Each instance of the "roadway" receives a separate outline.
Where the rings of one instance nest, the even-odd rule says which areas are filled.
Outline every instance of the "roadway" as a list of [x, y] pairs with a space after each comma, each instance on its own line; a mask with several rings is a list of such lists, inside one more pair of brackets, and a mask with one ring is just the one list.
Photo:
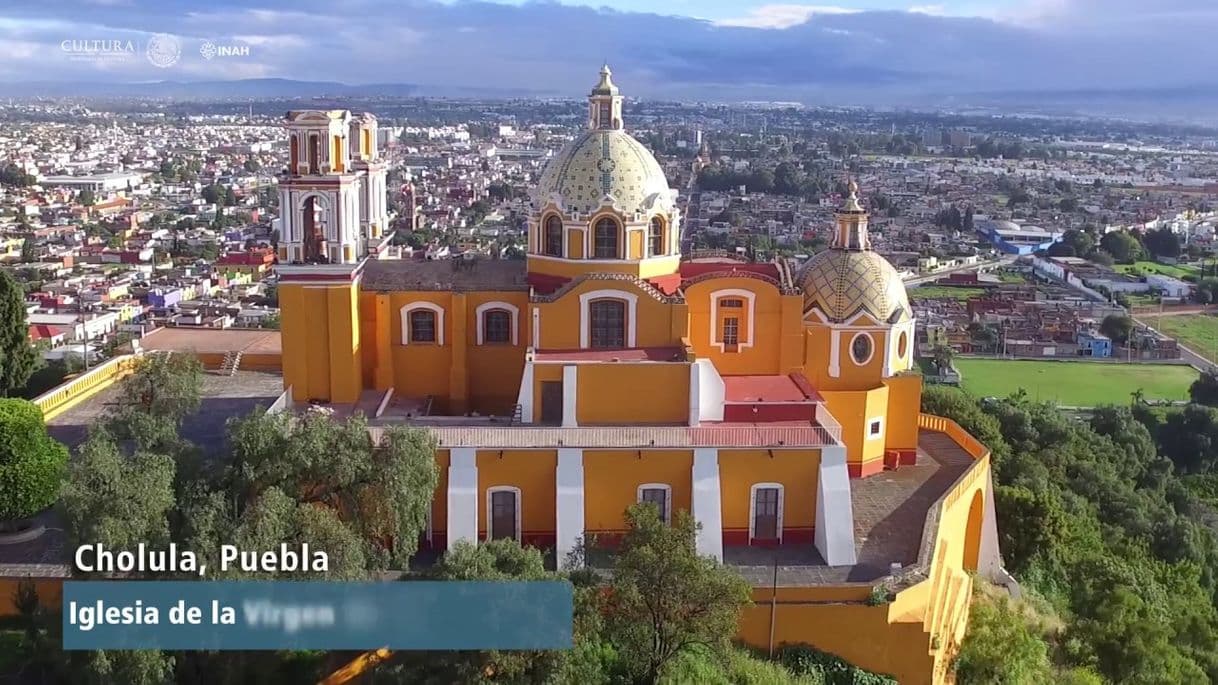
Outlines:
[[1013, 263], [1018, 259], [1018, 255], [1006, 255], [1001, 258], [947, 269], [924, 275], [913, 275], [902, 280], [907, 287], [915, 287], [939, 280], [953, 273], [973, 271], [984, 271], [1009, 265]]

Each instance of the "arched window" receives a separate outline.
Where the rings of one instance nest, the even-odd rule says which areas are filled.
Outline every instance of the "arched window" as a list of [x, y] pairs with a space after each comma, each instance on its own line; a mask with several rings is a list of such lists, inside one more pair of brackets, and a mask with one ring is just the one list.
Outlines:
[[650, 223], [648, 240], [649, 244], [649, 252], [650, 256], [656, 256], [666, 254], [665, 243], [665, 227], [663, 218], [657, 216], [652, 218]]
[[593, 257], [599, 259], [615, 259], [619, 257], [619, 247], [618, 243], [619, 233], [619, 226], [616, 220], [606, 217], [597, 221], [594, 228], [594, 248]]
[[494, 309], [484, 312], [483, 317], [483, 339], [485, 343], [510, 343], [512, 338], [512, 314], [508, 311], [501, 309]]
[[543, 234], [543, 251], [544, 255], [559, 257], [563, 256], [563, 223], [560, 217], [556, 215], [549, 215], [544, 222]]
[[409, 338], [411, 343], [435, 343], [437, 339], [436, 334], [436, 317], [433, 311], [420, 309], [409, 313]]
[[609, 299], [594, 300], [589, 305], [590, 335], [589, 340], [589, 346], [593, 348], [620, 348], [625, 347], [626, 332], [626, 304], [623, 300]]

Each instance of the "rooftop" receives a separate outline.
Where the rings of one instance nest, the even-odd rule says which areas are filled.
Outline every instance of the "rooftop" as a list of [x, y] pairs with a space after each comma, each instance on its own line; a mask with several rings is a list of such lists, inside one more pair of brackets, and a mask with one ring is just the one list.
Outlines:
[[518, 260], [463, 259], [429, 261], [415, 260], [368, 260], [363, 270], [362, 289], [368, 291], [394, 292], [403, 291], [528, 291], [529, 287], [526, 281], [526, 262]]

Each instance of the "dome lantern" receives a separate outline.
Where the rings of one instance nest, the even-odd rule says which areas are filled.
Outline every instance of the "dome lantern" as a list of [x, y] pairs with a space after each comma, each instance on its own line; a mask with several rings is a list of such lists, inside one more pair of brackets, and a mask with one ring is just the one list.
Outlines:
[[618, 88], [612, 81], [612, 72], [606, 63], [600, 70], [599, 81], [589, 94], [589, 128], [595, 130], [622, 130], [622, 105], [623, 99]]
[[858, 199], [858, 186], [855, 180], [851, 179], [848, 184], [848, 196], [843, 206], [836, 214], [837, 226], [832, 244], [833, 248], [852, 250], [870, 250], [870, 244], [868, 230], [868, 215]]

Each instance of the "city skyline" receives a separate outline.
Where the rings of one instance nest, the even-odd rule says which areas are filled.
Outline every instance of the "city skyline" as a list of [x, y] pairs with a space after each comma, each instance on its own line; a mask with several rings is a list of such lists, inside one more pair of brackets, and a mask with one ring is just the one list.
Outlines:
[[[1162, 37], [1185, 26], [1203, 36], [1218, 25], [1218, 10], [1202, 0], [1169, 0], [1150, 7], [1132, 0], [1078, 0], [903, 2], [887, 0], [809, 4], [753, 2], [673, 2], [654, 15], [638, 0], [598, 8], [594, 2], [440, 2], [421, 0], [400, 6], [375, 0], [347, 3], [266, 1], [254, 7], [233, 1], [158, 5], [132, 0], [83, 1], [0, 10], [0, 82], [79, 81], [114, 83], [282, 78], [355, 84], [395, 83], [551, 94], [585, 88], [589, 66], [608, 59], [632, 96], [730, 100], [765, 99], [809, 102], [900, 102], [929, 94], [1197, 88], [1214, 80], [1204, 66], [1218, 62], [1218, 47], [1198, 41], [1183, 49], [1163, 50]], [[160, 34], [177, 41], [164, 60], [146, 59], [149, 45]]]

